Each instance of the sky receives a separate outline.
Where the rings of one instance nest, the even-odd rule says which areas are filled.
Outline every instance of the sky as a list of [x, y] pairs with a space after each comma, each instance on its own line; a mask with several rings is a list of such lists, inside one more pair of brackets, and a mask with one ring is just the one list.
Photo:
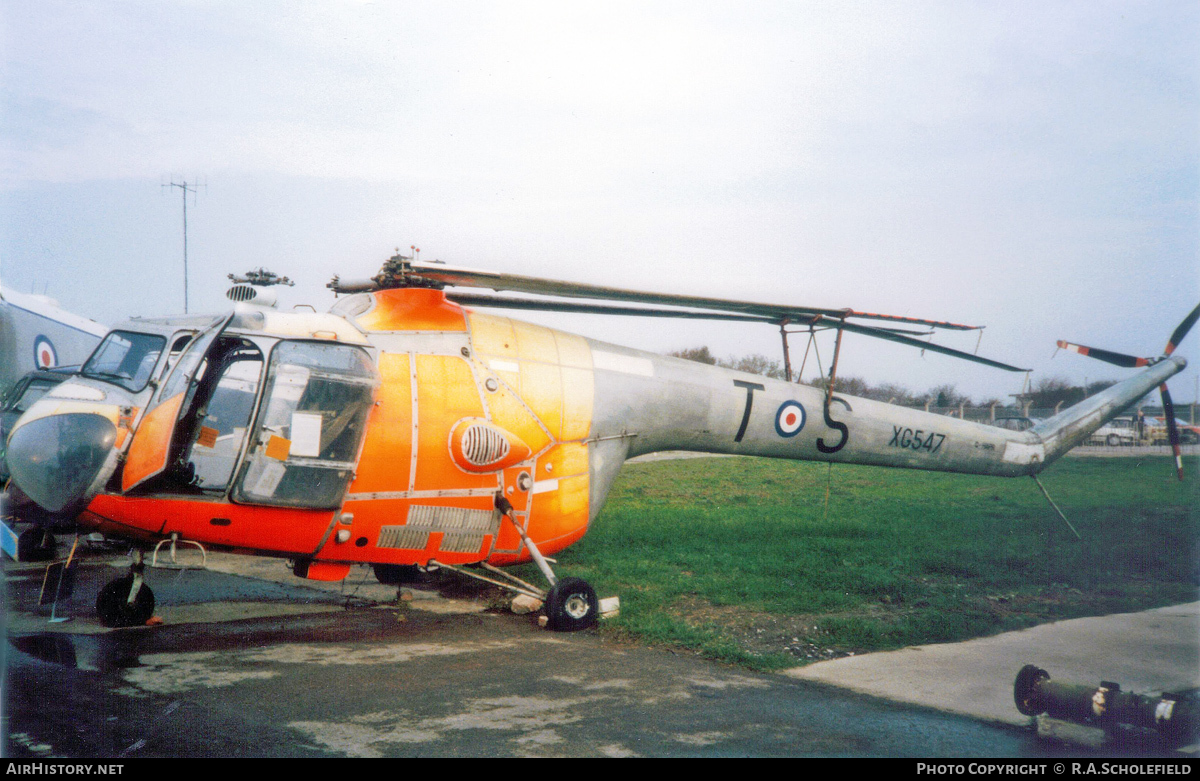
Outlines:
[[[130, 316], [172, 314], [183, 310], [183, 191], [171, 182], [201, 185], [187, 197], [189, 310], [226, 309], [227, 275], [263, 266], [297, 281], [283, 301], [331, 306], [330, 278], [370, 277], [396, 248], [462, 266], [644, 290], [889, 313], [985, 325], [979, 353], [1077, 384], [1123, 378], [1129, 372], [1055, 349], [1056, 338], [1138, 355], [1159, 355], [1174, 326], [1200, 301], [1200, 14], [1196, 2], [605, 2], [89, 2], [0, 0], [0, 282], [20, 292], [45, 293], [69, 310], [111, 324]], [[662, 353], [706, 344], [716, 356], [781, 355], [774, 327], [591, 316], [515, 315], [606, 341]], [[978, 400], [1018, 393], [1026, 377], [862, 337], [847, 336], [838, 372], [921, 391], [947, 383]], [[1171, 385], [1176, 402], [1192, 401], [1200, 384], [1200, 336], [1193, 333], [1179, 352], [1197, 358]], [[939, 342], [974, 351], [976, 334], [948, 334]], [[826, 362], [833, 347], [828, 333], [819, 347]]]

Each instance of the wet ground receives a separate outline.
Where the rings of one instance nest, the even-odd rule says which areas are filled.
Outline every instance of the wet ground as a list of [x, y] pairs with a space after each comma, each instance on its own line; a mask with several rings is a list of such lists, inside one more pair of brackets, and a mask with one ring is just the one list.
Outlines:
[[[159, 625], [113, 630], [98, 625], [90, 608], [103, 584], [123, 572], [127, 559], [94, 550], [80, 568], [74, 593], [54, 606], [37, 607], [44, 565], [6, 566], [7, 600], [3, 726], [6, 757], [119, 758], [149, 757], [700, 756], [1044, 757], [1087, 756], [1086, 750], [1039, 740], [1029, 726], [1005, 725], [857, 694], [822, 682], [756, 674], [671, 652], [622, 644], [596, 631], [558, 635], [539, 628], [532, 617], [488, 610], [494, 596], [473, 586], [454, 586], [449, 600], [434, 592], [381, 586], [361, 570], [346, 584], [315, 584], [293, 578], [279, 561], [213, 556], [208, 572], [151, 571]], [[996, 670], [1003, 686], [1011, 687], [1012, 671]]]
[[[1116, 654], [1118, 638], [1130, 644], [1127, 683], [1155, 684], [1196, 679], [1200, 606], [1184, 606], [1128, 617], [1072, 621], [969, 643], [910, 649], [815, 665], [782, 674], [756, 674], [664, 650], [621, 643], [596, 630], [562, 635], [539, 628], [533, 615], [513, 615], [496, 589], [446, 573], [419, 588], [384, 587], [364, 568], [338, 584], [296, 579], [282, 561], [211, 553], [206, 571], [147, 570], [157, 604], [151, 625], [114, 630], [100, 625], [93, 606], [102, 586], [127, 571], [128, 559], [108, 548], [83, 546], [72, 593], [40, 606], [40, 595], [54, 593], [44, 564], [5, 564], [4, 756], [45, 758], [164, 757], [655, 756], [1088, 757], [1085, 748], [1042, 740], [1010, 700], [1014, 671], [1029, 660], [1091, 681], [1091, 668], [1072, 668], [1077, 659], [1101, 659], [1091, 641]], [[1099, 756], [1171, 756], [1143, 743], [1102, 749]]]
[[388, 610], [357, 609], [341, 613], [123, 632], [80, 642], [61, 635], [19, 638], [11, 655], [9, 705], [10, 754], [72, 757], [203, 756], [773, 756], [846, 755], [893, 756], [1024, 756], [1044, 753], [1032, 735], [929, 712], [909, 710], [772, 677], [758, 676], [642, 649], [613, 647], [586, 635], [553, 636], [513, 617], [414, 615], [400, 625]]

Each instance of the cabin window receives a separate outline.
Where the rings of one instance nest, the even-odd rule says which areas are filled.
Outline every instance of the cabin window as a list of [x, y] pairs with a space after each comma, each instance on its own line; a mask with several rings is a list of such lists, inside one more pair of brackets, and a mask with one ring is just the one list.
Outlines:
[[369, 356], [359, 348], [346, 345], [309, 342], [281, 342], [272, 353], [265, 391], [249, 454], [244, 465], [234, 498], [241, 502], [317, 508], [337, 508], [352, 477], [378, 380]]
[[139, 392], [146, 387], [166, 341], [163, 336], [123, 331], [113, 331], [107, 335], [84, 365], [80, 373], [87, 377], [118, 385], [132, 392]]

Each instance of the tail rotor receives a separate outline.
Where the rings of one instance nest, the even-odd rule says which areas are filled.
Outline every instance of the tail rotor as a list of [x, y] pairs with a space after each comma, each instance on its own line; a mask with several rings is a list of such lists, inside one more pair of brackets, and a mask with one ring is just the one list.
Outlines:
[[[1061, 340], [1057, 342], [1057, 347], [1125, 368], [1134, 368], [1148, 366], [1157, 363], [1173, 353], [1200, 317], [1200, 304], [1176, 327], [1171, 335], [1162, 356], [1149, 358], [1139, 357], [1081, 345]], [[1164, 382], [1159, 387], [1169, 439], [1175, 459], [1177, 474], [1180, 481], [1184, 479], [1178, 426], [1175, 417], [1174, 406], [1167, 386]]]
[[1176, 465], [1177, 474], [1180, 481], [1184, 480], [1180, 443], [1180, 436], [1175, 417], [1174, 406], [1167, 385], [1164, 383], [1159, 386], [1170, 443], [1172, 447]]
[[1180, 324], [1172, 334], [1169, 340], [1164, 353], [1166, 355], [1171, 355], [1200, 317], [1200, 305], [1198, 305]]

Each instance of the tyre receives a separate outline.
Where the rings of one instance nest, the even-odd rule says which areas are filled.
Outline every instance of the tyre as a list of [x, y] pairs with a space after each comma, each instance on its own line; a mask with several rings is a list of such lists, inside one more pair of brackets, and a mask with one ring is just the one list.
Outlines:
[[591, 627], [597, 622], [599, 611], [599, 603], [594, 589], [584, 580], [577, 578], [566, 578], [558, 582], [549, 590], [545, 603], [545, 614], [548, 620], [547, 626], [552, 630], [565, 632], [578, 631]]
[[55, 543], [53, 535], [45, 529], [39, 526], [24, 530], [18, 537], [17, 546], [17, 560], [23, 562], [47, 561], [55, 557]]
[[154, 594], [144, 582], [131, 606], [128, 602], [129, 593], [133, 583], [133, 575], [128, 575], [110, 582], [101, 590], [96, 602], [96, 609], [102, 623], [109, 627], [124, 627], [144, 625], [153, 615], [155, 604]]
[[408, 584], [420, 584], [428, 581], [428, 576], [416, 565], [372, 564], [372, 569], [377, 580], [383, 585], [396, 586]]
[[1111, 434], [1107, 436], [1106, 443], [1108, 446], [1113, 447], [1119, 446], [1121, 444], [1121, 440], [1119, 436], [1115, 434]]

